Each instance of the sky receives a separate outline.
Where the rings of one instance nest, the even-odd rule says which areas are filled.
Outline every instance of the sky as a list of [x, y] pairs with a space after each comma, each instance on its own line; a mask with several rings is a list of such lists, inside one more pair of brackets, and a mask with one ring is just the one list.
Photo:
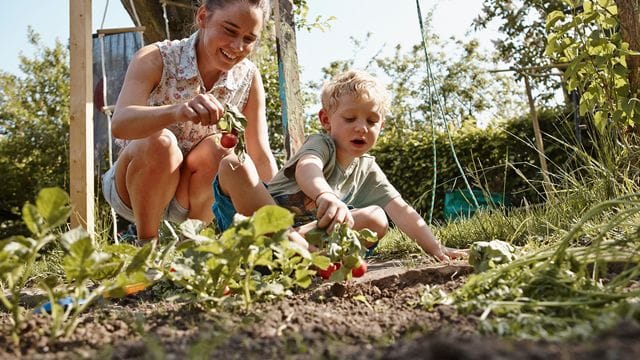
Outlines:
[[[318, 30], [297, 32], [297, 47], [302, 83], [322, 80], [321, 69], [334, 60], [344, 60], [355, 56], [355, 66], [364, 67], [370, 58], [379, 52], [383, 55], [391, 55], [397, 43], [408, 49], [421, 41], [416, 0], [398, 0], [391, 2], [387, 0], [309, 0], [309, 20], [319, 16], [326, 18], [334, 16], [330, 29], [324, 32]], [[0, 59], [0, 70], [20, 75], [18, 54], [33, 56], [35, 49], [27, 42], [27, 29], [29, 25], [40, 35], [44, 45], [53, 46], [56, 39], [67, 45], [69, 34], [69, 0], [22, 0], [18, 1], [5, 1], [0, 19], [0, 33], [4, 35], [3, 53]], [[491, 48], [490, 39], [496, 37], [497, 33], [494, 29], [468, 34], [472, 20], [479, 14], [483, 0], [419, 0], [423, 17], [430, 10], [434, 10], [433, 30], [443, 39], [452, 36], [460, 38], [478, 38], [485, 48]], [[119, 0], [92, 0], [92, 23], [94, 32], [102, 26], [104, 16], [104, 28], [130, 27], [133, 23]], [[367, 32], [372, 34], [365, 48], [355, 54], [350, 37], [361, 40], [365, 39]], [[105, 6], [108, 3], [105, 17]]]

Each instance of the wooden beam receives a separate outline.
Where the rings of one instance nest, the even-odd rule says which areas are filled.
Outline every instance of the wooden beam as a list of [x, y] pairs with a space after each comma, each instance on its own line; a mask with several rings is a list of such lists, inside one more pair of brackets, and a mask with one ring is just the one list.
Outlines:
[[74, 211], [71, 218], [72, 227], [83, 226], [93, 237], [95, 232], [93, 136], [93, 126], [92, 65], [92, 0], [70, 0], [70, 7], [70, 165], [70, 196]]
[[115, 28], [103, 29], [99, 29], [95, 32], [99, 35], [105, 35], [118, 34], [130, 32], [142, 32], [146, 31], [144, 26], [140, 26], [138, 27], [129, 27]]
[[304, 118], [302, 104], [302, 98], [299, 80], [299, 71], [296, 47], [295, 27], [293, 17], [293, 6], [291, 0], [274, 0], [273, 4], [276, 35], [276, 45], [277, 49], [280, 91], [280, 96], [282, 104], [282, 119], [284, 135], [284, 145], [287, 159], [291, 158], [302, 145], [304, 141]]

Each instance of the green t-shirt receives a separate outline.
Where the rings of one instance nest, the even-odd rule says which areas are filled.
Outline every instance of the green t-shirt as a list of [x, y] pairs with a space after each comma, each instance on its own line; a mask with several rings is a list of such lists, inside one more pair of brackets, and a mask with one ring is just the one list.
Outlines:
[[392, 185], [377, 164], [373, 156], [366, 154], [355, 159], [346, 169], [342, 169], [336, 161], [336, 149], [334, 141], [327, 134], [315, 134], [308, 137], [299, 151], [284, 166], [274, 177], [269, 184], [268, 189], [272, 196], [279, 205], [289, 209], [295, 214], [297, 226], [315, 219], [315, 202], [303, 193], [295, 180], [295, 170], [297, 162], [301, 157], [307, 154], [312, 154], [322, 159], [324, 177], [335, 193], [344, 203], [355, 208], [361, 208], [373, 205], [377, 205], [383, 208], [393, 199], [401, 195]]

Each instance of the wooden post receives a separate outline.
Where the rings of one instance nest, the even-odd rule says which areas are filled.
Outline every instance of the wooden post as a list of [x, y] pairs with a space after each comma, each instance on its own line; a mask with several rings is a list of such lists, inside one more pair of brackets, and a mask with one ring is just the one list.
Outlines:
[[543, 179], [544, 183], [543, 185], [547, 194], [547, 196], [551, 196], [551, 192], [547, 190], [552, 184], [549, 177], [547, 164], [544, 149], [543, 141], [536, 110], [528, 75], [524, 73], [522, 73], [524, 79], [526, 92], [530, 109], [530, 113], [532, 120], [533, 127], [535, 138], [535, 143], [537, 151], [539, 156]]
[[301, 147], [304, 140], [304, 118], [302, 106], [302, 99], [299, 81], [299, 72], [297, 55], [296, 50], [296, 42], [292, 6], [291, 0], [274, 0], [273, 4], [276, 35], [276, 42], [278, 61], [280, 91], [280, 95], [282, 106], [282, 120], [284, 135], [284, 145], [287, 159], [291, 158], [296, 151]]
[[[629, 44], [629, 50], [636, 51], [640, 51], [640, 10], [637, 0], [615, 0], [618, 10], [618, 15], [622, 40]], [[630, 93], [632, 97], [636, 97], [640, 91], [640, 57], [636, 56], [626, 56], [627, 65], [629, 70], [629, 77]]]
[[94, 195], [93, 127], [92, 66], [92, 27], [91, 23], [92, 11], [92, 0], [70, 0], [70, 7], [70, 196], [74, 211], [71, 218], [72, 227], [82, 226], [93, 236], [95, 232]]

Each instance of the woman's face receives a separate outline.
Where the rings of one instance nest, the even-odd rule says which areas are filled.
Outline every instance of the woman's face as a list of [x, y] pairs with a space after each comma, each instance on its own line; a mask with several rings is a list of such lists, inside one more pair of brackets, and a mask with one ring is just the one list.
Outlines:
[[196, 15], [199, 28], [198, 61], [201, 66], [203, 61], [208, 63], [204, 66], [211, 66], [218, 70], [227, 71], [242, 60], [251, 52], [257, 41], [263, 26], [263, 13], [261, 9], [240, 1], [222, 8], [216, 9], [212, 12], [207, 11], [203, 5]]

